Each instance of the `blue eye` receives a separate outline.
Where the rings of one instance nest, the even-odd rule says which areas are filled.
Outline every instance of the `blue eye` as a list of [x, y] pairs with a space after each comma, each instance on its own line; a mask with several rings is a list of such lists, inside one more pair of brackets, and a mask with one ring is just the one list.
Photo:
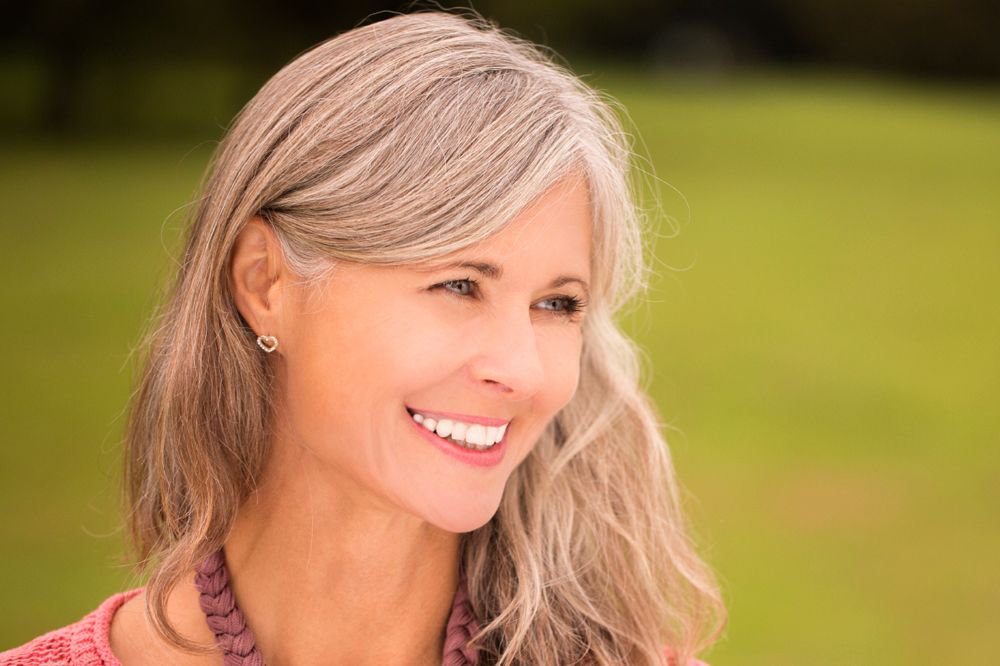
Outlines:
[[584, 304], [581, 299], [571, 296], [564, 296], [547, 299], [541, 302], [560, 303], [562, 304], [562, 308], [554, 311], [569, 315], [577, 314], [583, 310]]
[[[539, 303], [551, 303], [560, 304], [555, 307], [542, 307], [541, 309], [551, 312], [564, 319], [575, 322], [586, 308], [586, 303], [583, 299], [573, 296], [559, 296], [544, 299]], [[461, 279], [451, 280], [434, 285], [432, 289], [442, 288], [459, 296], [476, 296], [479, 292], [479, 282], [472, 278], [463, 278]]]

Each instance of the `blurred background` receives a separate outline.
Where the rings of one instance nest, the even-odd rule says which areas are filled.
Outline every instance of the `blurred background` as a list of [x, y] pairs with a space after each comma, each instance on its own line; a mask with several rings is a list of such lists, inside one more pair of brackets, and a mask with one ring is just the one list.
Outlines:
[[[988, 664], [1000, 654], [1000, 371], [1000, 4], [989, 0], [705, 0], [483, 0], [475, 8], [506, 27], [556, 50], [585, 81], [623, 102], [636, 138], [655, 234], [656, 273], [647, 302], [622, 321], [648, 352], [649, 387], [662, 411], [698, 541], [719, 574], [732, 617], [724, 638], [704, 657], [715, 666]], [[278, 68], [310, 45], [356, 25], [427, 4], [239, 1], [149, 3], [40, 0], [32, 3], [5, 2], [0, 32], [0, 287], [4, 376], [0, 397], [0, 651], [77, 619], [113, 592], [140, 583], [122, 560], [117, 491], [122, 419], [136, 369], [131, 352], [175, 266], [181, 231], [210, 153], [235, 113]]]

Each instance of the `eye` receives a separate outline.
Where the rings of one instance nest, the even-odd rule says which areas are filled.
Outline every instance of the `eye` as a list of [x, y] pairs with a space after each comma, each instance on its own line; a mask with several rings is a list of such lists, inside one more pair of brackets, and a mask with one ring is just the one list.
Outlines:
[[[579, 320], [586, 308], [587, 303], [581, 298], [567, 295], [550, 297], [538, 302], [540, 309], [548, 311], [568, 321], [575, 321]], [[468, 296], [477, 297], [480, 288], [478, 281], [470, 277], [459, 279], [451, 280], [434, 285], [431, 289], [444, 289], [460, 296]], [[551, 308], [545, 305], [552, 304]]]
[[586, 304], [580, 298], [573, 296], [560, 296], [545, 299], [539, 303], [549, 303], [556, 304], [556, 308], [541, 308], [544, 309], [550, 309], [555, 312], [562, 314], [568, 318], [571, 318], [581, 313], [584, 309]]
[[[433, 288], [444, 288], [456, 294], [466, 296], [471, 295], [478, 290], [478, 282], [471, 278], [465, 278], [448, 281], [438, 284]], [[453, 289], [456, 285], [462, 288]]]

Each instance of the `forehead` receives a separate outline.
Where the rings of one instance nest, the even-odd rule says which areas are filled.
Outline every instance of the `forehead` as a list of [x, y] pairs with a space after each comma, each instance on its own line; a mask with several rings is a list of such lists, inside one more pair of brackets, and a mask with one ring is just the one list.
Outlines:
[[542, 270], [555, 266], [581, 273], [589, 273], [592, 247], [592, 216], [588, 189], [584, 180], [575, 176], [561, 180], [538, 197], [498, 232], [489, 238], [445, 256], [419, 263], [413, 268], [424, 271], [433, 271], [469, 263], [480, 264], [478, 270], [490, 277], [501, 279], [504, 265], [519, 265], [521, 270], [536, 268]]
[[406, 280], [414, 276], [452, 278], [471, 276], [489, 278], [499, 284], [528, 289], [553, 288], [574, 282], [589, 296], [591, 279], [592, 219], [587, 187], [581, 179], [563, 179], [538, 197], [498, 232], [482, 241], [469, 245], [454, 252], [429, 259], [400, 264], [382, 265], [363, 262], [340, 261], [323, 281], [309, 289], [312, 298], [330, 296], [329, 290], [365, 290], [369, 293], [384, 281], [388, 289], [397, 280]]

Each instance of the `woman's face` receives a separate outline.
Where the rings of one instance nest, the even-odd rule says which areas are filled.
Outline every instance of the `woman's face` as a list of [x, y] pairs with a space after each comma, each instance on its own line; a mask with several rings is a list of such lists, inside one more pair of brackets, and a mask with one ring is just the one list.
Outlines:
[[[437, 261], [398, 268], [342, 263], [320, 289], [296, 291], [291, 309], [281, 309], [283, 409], [294, 445], [301, 446], [344, 487], [381, 506], [396, 507], [451, 532], [467, 532], [482, 526], [496, 513], [507, 479], [528, 454], [551, 419], [573, 397], [578, 384], [584, 310], [574, 313], [574, 303], [585, 305], [590, 278], [591, 220], [585, 182], [577, 177], [559, 182], [496, 236]], [[460, 431], [464, 422], [467, 438], [491, 432], [485, 425], [509, 423], [499, 444], [484, 452], [462, 448], [427, 429]], [[494, 265], [502, 275], [490, 275], [473, 267], [439, 267], [459, 263]], [[418, 425], [411, 412], [435, 420]]]

